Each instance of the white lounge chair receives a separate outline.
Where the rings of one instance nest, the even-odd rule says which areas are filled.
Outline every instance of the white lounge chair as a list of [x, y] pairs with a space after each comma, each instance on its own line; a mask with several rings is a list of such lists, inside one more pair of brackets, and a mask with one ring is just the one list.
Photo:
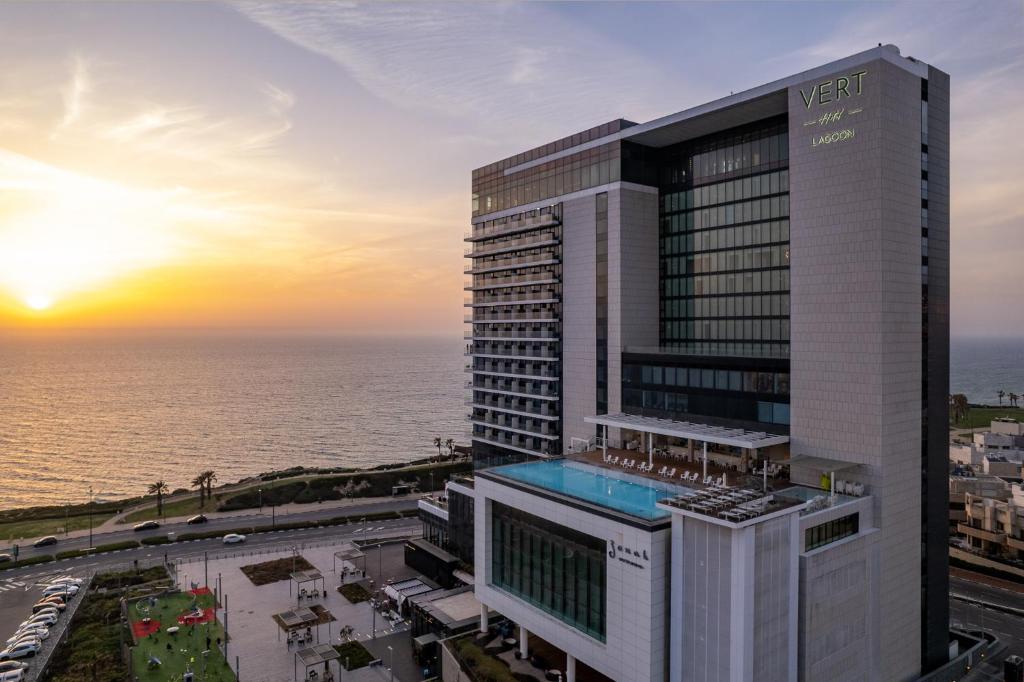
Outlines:
[[676, 468], [672, 468], [667, 475], [669, 478], [673, 478], [675, 476]]
[[660, 476], [664, 476], [668, 468], [667, 465], [664, 465], [659, 469], [658, 474]]

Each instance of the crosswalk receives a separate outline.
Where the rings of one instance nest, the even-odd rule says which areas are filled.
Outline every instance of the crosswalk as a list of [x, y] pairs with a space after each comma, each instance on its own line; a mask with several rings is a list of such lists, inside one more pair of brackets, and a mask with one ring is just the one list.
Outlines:
[[8, 578], [0, 582], [0, 592], [3, 592], [11, 590], [24, 589], [26, 584], [12, 578]]

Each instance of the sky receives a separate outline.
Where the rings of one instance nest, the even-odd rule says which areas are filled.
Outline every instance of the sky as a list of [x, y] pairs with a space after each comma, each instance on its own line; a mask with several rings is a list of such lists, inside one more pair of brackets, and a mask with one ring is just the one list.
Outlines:
[[861, 3], [413, 3], [5, 3], [0, 6], [0, 270], [0, 329], [167, 328], [298, 330], [346, 333], [458, 334], [462, 326], [463, 236], [470, 222], [470, 171], [479, 166], [617, 117], [643, 122], [888, 42], [952, 76], [952, 319], [953, 335], [1024, 336], [1021, 278], [1024, 259], [1024, 137], [1018, 131], [1024, 105], [1024, 2]]

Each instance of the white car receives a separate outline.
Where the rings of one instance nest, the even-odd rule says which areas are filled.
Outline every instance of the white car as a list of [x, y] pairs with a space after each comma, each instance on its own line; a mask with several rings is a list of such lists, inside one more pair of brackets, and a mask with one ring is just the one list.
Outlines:
[[0, 653], [0, 661], [29, 657], [35, 656], [41, 648], [41, 643], [37, 640], [26, 640], [16, 644]]
[[66, 576], [56, 576], [49, 582], [54, 583], [68, 583], [80, 586], [83, 582], [82, 579]]
[[41, 640], [46, 640], [49, 636], [49, 630], [44, 627], [30, 627], [26, 626], [21, 628], [5, 643], [9, 646], [15, 642], [27, 637], [35, 637]]
[[38, 608], [33, 608], [32, 618], [33, 617], [44, 614], [51, 614], [55, 617], [60, 617], [60, 611], [54, 606], [48, 605], [44, 605]]
[[66, 594], [72, 596], [78, 593], [79, 587], [74, 585], [64, 584], [66, 585], [48, 585], [44, 587], [43, 596], [58, 595]]
[[223, 537], [223, 544], [231, 544], [244, 543], [246, 539], [245, 535], [233, 533], [229, 533]]
[[25, 678], [26, 673], [24, 669], [12, 669], [5, 671], [0, 671], [0, 682], [22, 682]]
[[27, 669], [30, 666], [26, 663], [18, 661], [5, 661], [0, 663], [0, 675], [15, 671]]
[[48, 613], [37, 614], [22, 624], [24, 625], [43, 626], [47, 627], [51, 626], [57, 622], [58, 617], [55, 613], [46, 612]]

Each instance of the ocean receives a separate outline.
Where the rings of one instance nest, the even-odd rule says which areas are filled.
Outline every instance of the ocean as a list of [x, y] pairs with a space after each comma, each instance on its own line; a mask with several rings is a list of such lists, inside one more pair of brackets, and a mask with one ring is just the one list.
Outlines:
[[186, 486], [200, 470], [215, 469], [220, 482], [231, 482], [252, 474], [299, 465], [310, 467], [367, 466], [424, 458], [436, 453], [434, 436], [468, 442], [461, 338], [278, 336], [174, 336], [163, 338], [136, 335], [120, 337], [84, 336], [72, 339], [41, 336], [0, 339], [0, 508], [86, 501], [90, 484], [100, 501], [143, 494], [150, 483], [162, 478], [174, 489]]
[[[1024, 339], [996, 338], [991, 339], [977, 338], [953, 338], [951, 342], [950, 373], [950, 394], [963, 393], [970, 403], [999, 405], [998, 390], [1024, 395]], [[1003, 404], [1008, 404], [1004, 397]]]
[[[437, 452], [432, 443], [435, 436], [467, 442], [462, 342], [458, 337], [186, 336], [138, 336], [59, 338], [40, 336], [0, 339], [0, 508], [86, 501], [90, 484], [101, 501], [143, 494], [150, 483], [162, 477], [173, 489], [185, 486], [202, 469], [215, 469], [221, 482], [292, 466], [369, 466], [422, 458]], [[951, 393], [965, 393], [971, 402], [996, 403], [998, 389], [1024, 394], [1024, 340], [953, 339], [951, 357]]]

